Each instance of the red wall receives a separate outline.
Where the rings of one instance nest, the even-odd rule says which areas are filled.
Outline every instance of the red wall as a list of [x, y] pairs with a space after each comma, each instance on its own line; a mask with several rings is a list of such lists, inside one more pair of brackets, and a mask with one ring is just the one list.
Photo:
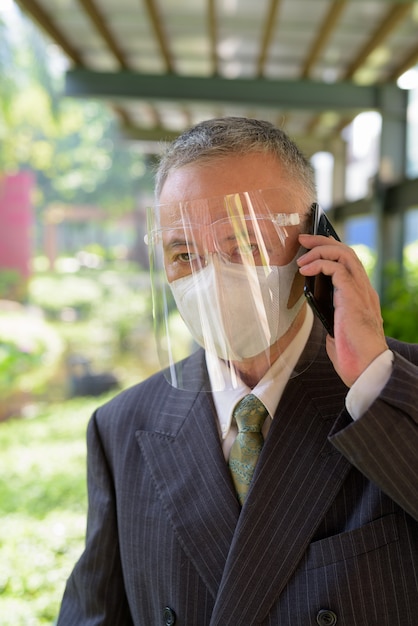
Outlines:
[[33, 210], [31, 200], [32, 191], [34, 184], [34, 178], [32, 173], [28, 171], [23, 171], [16, 174], [0, 176], [0, 271], [4, 269], [16, 270], [26, 279], [30, 273], [30, 264], [32, 253], [32, 242]]

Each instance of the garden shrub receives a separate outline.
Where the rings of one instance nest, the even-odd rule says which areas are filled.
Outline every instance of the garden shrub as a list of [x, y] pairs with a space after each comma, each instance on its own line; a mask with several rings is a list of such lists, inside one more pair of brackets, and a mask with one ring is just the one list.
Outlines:
[[93, 277], [59, 273], [60, 274], [49, 274], [39, 275], [32, 278], [29, 285], [29, 299], [31, 303], [43, 309], [48, 316], [53, 319], [58, 319], [64, 309], [73, 309], [79, 317], [86, 317], [90, 311], [95, 302], [102, 297], [102, 290], [100, 286]]
[[418, 269], [408, 265], [402, 270], [398, 264], [392, 263], [387, 266], [385, 270], [385, 282], [384, 293], [382, 299], [382, 314], [384, 321], [385, 334], [400, 340], [414, 343], [418, 343]]
[[0, 393], [4, 404], [9, 396], [15, 391], [28, 391], [33, 392], [40, 389], [47, 382], [63, 351], [63, 343], [55, 330], [38, 315], [27, 309], [15, 306], [12, 310], [0, 310]]

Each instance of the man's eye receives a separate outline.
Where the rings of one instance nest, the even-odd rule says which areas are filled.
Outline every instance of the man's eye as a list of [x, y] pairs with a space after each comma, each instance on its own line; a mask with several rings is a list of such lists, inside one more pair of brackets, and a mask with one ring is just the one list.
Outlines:
[[194, 252], [183, 252], [178, 254], [177, 254], [173, 260], [173, 262], [180, 266], [188, 266], [192, 267], [196, 269], [200, 269], [206, 265], [206, 257]]
[[243, 245], [236, 248], [232, 250], [230, 254], [231, 258], [239, 258], [246, 257], [250, 255], [254, 256], [258, 253], [258, 248], [257, 244], [249, 244], [247, 245]]
[[191, 263], [196, 260], [197, 256], [196, 254], [188, 252], [183, 252], [185, 253], [181, 253], [176, 256], [176, 260], [182, 263]]

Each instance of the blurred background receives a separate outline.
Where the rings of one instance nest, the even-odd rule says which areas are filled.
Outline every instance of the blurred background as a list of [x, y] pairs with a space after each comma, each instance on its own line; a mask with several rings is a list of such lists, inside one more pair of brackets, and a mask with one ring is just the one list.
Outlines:
[[0, 11], [0, 626], [54, 625], [66, 578], [82, 549], [85, 526], [85, 428], [94, 409], [120, 390], [142, 380], [159, 368], [154, 341], [147, 252], [144, 240], [147, 207], [153, 202], [153, 170], [162, 146], [191, 124], [217, 115], [243, 115], [264, 118], [284, 128], [300, 145], [315, 167], [320, 200], [343, 239], [356, 249], [380, 295], [387, 335], [418, 343], [418, 2], [379, 0], [229, 0], [217, 5], [215, 1], [166, 0], [1, 0]]
[[105, 103], [63, 98], [63, 55], [11, 1], [0, 5], [0, 512], [0, 625], [5, 626], [53, 624], [66, 578], [82, 548], [85, 525], [85, 427], [93, 409], [119, 390], [148, 376], [157, 366], [152, 327], [147, 253], [143, 240], [145, 229], [145, 208], [152, 199], [152, 159], [135, 143], [121, 139], [113, 112]]

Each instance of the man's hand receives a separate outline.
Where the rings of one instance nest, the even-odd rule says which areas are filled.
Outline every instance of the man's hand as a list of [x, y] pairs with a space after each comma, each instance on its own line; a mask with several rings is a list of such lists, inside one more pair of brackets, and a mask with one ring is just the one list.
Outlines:
[[297, 260], [302, 275], [311, 276], [321, 273], [331, 276], [334, 288], [334, 305], [335, 309], [334, 328], [334, 338], [327, 336], [326, 345], [328, 354], [337, 372], [346, 385], [351, 386], [374, 359], [387, 349], [378, 295], [372, 286], [360, 261], [352, 249], [344, 244], [328, 237], [302, 234], [299, 237], [300, 244], [309, 250]]

